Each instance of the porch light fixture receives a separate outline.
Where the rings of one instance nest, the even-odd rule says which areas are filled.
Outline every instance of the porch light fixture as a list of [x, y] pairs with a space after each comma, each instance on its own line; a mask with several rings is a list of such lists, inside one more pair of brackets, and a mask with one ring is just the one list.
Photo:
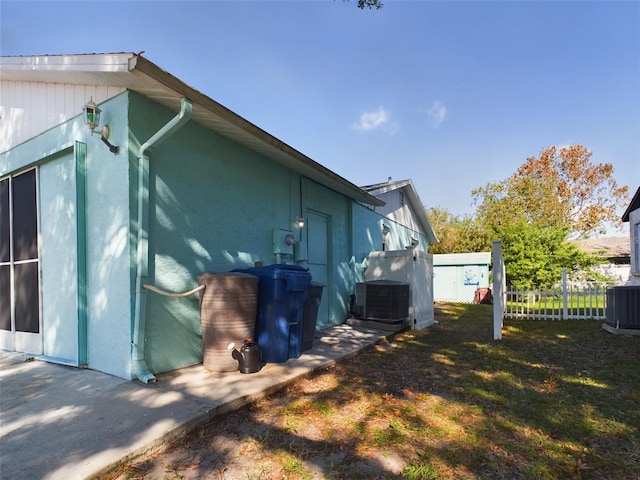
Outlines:
[[101, 111], [93, 101], [91, 96], [91, 99], [88, 103], [84, 105], [82, 109], [84, 121], [93, 134], [94, 130], [99, 124], [100, 117]]
[[[90, 130], [92, 135], [99, 125], [101, 110], [93, 101], [91, 96], [90, 101], [83, 106], [82, 110], [84, 122]], [[119, 147], [111, 144], [108, 140], [110, 132], [109, 125], [104, 125], [100, 132], [100, 138], [108, 147], [113, 154], [117, 154], [119, 151]]]
[[300, 217], [301, 216], [297, 216], [295, 217], [295, 221], [296, 225], [300, 228], [303, 228], [305, 224], [304, 218]]

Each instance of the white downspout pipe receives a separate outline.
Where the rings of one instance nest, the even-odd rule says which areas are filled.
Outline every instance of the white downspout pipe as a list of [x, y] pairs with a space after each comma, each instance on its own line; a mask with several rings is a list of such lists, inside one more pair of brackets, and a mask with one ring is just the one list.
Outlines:
[[158, 145], [178, 130], [191, 118], [192, 104], [188, 99], [182, 98], [180, 112], [141, 146], [138, 155], [138, 205], [136, 290], [134, 322], [132, 345], [132, 368], [136, 377], [144, 383], [155, 382], [156, 378], [150, 371], [146, 363], [144, 354], [146, 327], [146, 290], [142, 287], [147, 282], [149, 258], [148, 239], [149, 217], [149, 158], [147, 151]]

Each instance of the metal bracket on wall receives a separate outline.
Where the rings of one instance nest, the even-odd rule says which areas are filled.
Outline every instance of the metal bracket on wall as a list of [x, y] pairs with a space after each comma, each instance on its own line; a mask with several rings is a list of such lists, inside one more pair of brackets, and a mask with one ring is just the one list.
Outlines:
[[296, 242], [295, 234], [291, 231], [282, 229], [273, 229], [273, 253], [276, 255], [289, 255], [293, 256], [294, 252], [294, 245]]

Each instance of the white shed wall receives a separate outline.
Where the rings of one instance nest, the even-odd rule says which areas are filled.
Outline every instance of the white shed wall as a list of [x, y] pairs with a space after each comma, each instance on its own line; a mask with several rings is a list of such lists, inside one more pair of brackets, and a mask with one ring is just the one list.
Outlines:
[[380, 280], [388, 280], [409, 283], [410, 287], [409, 315], [412, 329], [421, 329], [434, 324], [433, 265], [433, 255], [421, 251], [410, 249], [392, 251], [378, 251], [370, 252], [367, 258], [367, 267], [365, 271], [365, 281]]
[[[376, 196], [387, 203], [383, 206], [375, 207], [376, 212], [396, 222], [420, 233], [425, 234], [424, 230], [415, 220], [408, 203], [408, 199], [406, 195], [402, 194], [401, 190], [394, 190]], [[404, 197], [404, 201], [402, 201], [402, 197]]]
[[631, 248], [630, 256], [631, 272], [628, 285], [640, 285], [640, 209], [637, 209], [629, 213], [630, 244]]

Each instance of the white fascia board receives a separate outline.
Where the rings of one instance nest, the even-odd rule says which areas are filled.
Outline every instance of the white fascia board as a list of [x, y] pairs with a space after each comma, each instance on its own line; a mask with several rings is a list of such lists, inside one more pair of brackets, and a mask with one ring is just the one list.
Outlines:
[[53, 71], [112, 72], [128, 72], [130, 69], [129, 61], [136, 56], [130, 53], [113, 53], [115, 54], [79, 55], [55, 55], [0, 57], [0, 71], [20, 70], [39, 71]]

